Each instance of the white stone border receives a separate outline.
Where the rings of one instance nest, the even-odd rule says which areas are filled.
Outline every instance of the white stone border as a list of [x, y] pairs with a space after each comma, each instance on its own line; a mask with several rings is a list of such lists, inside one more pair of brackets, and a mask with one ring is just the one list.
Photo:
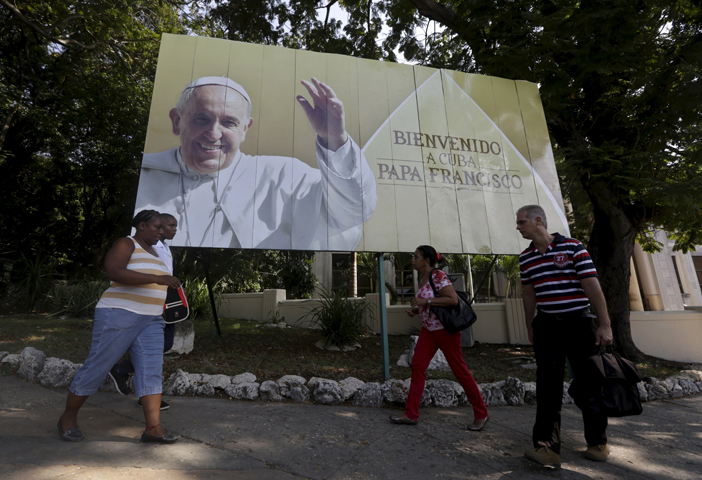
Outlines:
[[[213, 396], [218, 392], [228, 395], [231, 399], [248, 400], [282, 401], [285, 397], [301, 403], [311, 401], [316, 404], [338, 405], [350, 400], [354, 406], [379, 407], [386, 405], [404, 405], [409, 390], [410, 380], [390, 379], [383, 383], [371, 382], [367, 383], [352, 377], [339, 381], [314, 377], [308, 380], [297, 375], [286, 375], [275, 381], [268, 380], [257, 384], [255, 375], [248, 373], [232, 376], [222, 375], [190, 374], [179, 369], [163, 383], [163, 394], [170, 396]], [[46, 356], [43, 352], [31, 347], [27, 347], [19, 354], [0, 353], [0, 364], [7, 364], [17, 368], [17, 373], [28, 380], [50, 388], [67, 388], [81, 364], [75, 364], [67, 360]], [[661, 380], [653, 378], [637, 385], [642, 402], [694, 395], [702, 392], [702, 370], [682, 370], [680, 374]], [[478, 384], [487, 406], [515, 406], [536, 404], [535, 382], [521, 382], [518, 378], [509, 377], [501, 382]], [[421, 400], [421, 407], [433, 405], [441, 408], [469, 406], [469, 402], [462, 387], [455, 381], [441, 379], [427, 381], [425, 390]], [[99, 390], [116, 392], [113, 382], [107, 377]], [[570, 404], [574, 401], [568, 394], [569, 382], [564, 382], [563, 403]]]

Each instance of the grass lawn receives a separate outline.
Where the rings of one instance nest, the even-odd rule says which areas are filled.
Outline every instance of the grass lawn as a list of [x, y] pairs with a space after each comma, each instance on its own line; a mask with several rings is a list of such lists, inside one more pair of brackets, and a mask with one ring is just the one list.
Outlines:
[[[339, 380], [352, 376], [364, 381], [382, 381], [381, 341], [378, 335], [368, 335], [360, 341], [362, 348], [351, 352], [329, 352], [318, 349], [314, 344], [321, 338], [318, 331], [295, 328], [280, 329], [260, 326], [254, 321], [230, 319], [220, 319], [222, 338], [214, 337], [214, 322], [197, 318], [194, 322], [196, 335], [194, 351], [187, 355], [178, 357], [166, 356], [163, 373], [167, 376], [179, 369], [191, 373], [221, 374], [232, 375], [249, 372], [257, 376], [257, 381], [276, 380], [286, 374], [300, 375], [308, 379], [314, 376]], [[41, 350], [49, 357], [57, 357], [81, 364], [89, 352], [92, 319], [63, 318], [40, 315], [0, 315], [0, 351], [18, 353], [28, 345]], [[479, 384], [503, 380], [509, 376], [525, 381], [535, 381], [535, 370], [522, 369], [514, 360], [521, 356], [534, 357], [531, 346], [475, 344], [474, 348], [463, 348], [464, 358]], [[647, 357], [645, 362], [638, 364], [641, 375], [662, 379], [675, 374], [686, 368], [685, 364]], [[390, 336], [389, 342], [391, 377], [401, 379], [410, 378], [410, 369], [395, 366], [399, 357], [409, 347], [410, 339], [404, 336]], [[455, 380], [452, 373], [428, 371], [428, 378], [446, 378]]]

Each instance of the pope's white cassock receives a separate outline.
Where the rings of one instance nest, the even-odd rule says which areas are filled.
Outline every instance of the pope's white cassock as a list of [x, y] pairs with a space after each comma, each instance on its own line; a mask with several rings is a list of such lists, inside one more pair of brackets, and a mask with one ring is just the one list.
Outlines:
[[319, 169], [315, 169], [295, 158], [274, 156], [251, 156], [239, 152], [230, 166], [216, 173], [203, 175], [189, 169], [182, 160], [179, 148], [144, 155], [135, 210], [150, 209], [174, 215], [178, 221], [178, 231], [170, 245], [177, 246], [351, 251], [355, 249], [361, 239], [363, 223], [371, 217], [376, 205], [376, 186], [373, 174], [359, 147], [349, 136], [347, 142], [334, 153], [317, 143], [316, 152]]

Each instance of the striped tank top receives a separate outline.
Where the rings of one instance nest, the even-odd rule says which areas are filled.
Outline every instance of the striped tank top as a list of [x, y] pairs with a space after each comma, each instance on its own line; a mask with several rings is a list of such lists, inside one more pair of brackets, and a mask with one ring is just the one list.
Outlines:
[[[167, 286], [153, 283], [137, 285], [125, 285], [112, 281], [109, 288], [105, 291], [95, 308], [117, 308], [127, 310], [142, 315], [162, 315], [166, 296]], [[129, 237], [134, 243], [136, 247], [128, 262], [127, 269], [136, 272], [155, 275], [170, 275], [165, 263], [158, 257], [146, 252], [133, 238]]]

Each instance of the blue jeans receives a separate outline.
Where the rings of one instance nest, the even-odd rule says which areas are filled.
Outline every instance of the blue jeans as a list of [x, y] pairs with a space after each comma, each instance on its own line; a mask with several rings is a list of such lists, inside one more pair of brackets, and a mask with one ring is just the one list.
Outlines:
[[[171, 323], [172, 324], [165, 324], [164, 333], [164, 346], [163, 348], [164, 354], [170, 350], [173, 346], [174, 342], [175, 328], [175, 324]], [[127, 358], [114, 366], [114, 368], [119, 374], [126, 375], [133, 374], [135, 371], [131, 358]]]
[[164, 337], [164, 322], [161, 316], [140, 315], [123, 309], [111, 308], [100, 308], [95, 311], [90, 352], [84, 364], [77, 372], [69, 390], [80, 397], [95, 394], [113, 366], [128, 349], [135, 369], [134, 382], [134, 390], [138, 397], [161, 393]]

